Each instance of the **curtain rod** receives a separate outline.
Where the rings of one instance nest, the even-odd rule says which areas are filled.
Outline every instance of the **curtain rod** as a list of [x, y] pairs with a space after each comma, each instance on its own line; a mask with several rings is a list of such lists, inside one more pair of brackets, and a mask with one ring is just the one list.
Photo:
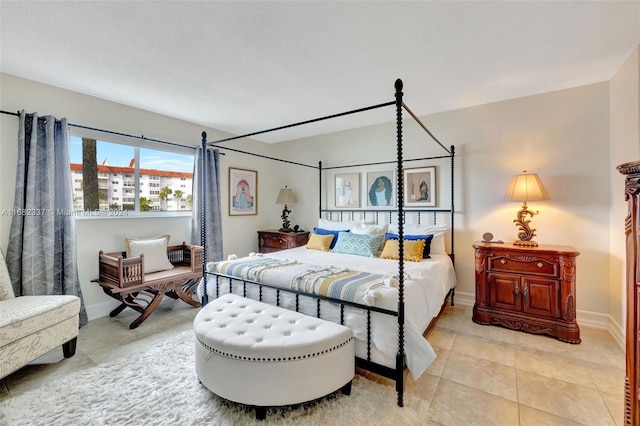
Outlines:
[[[198, 147], [182, 145], [177, 143], [166, 141], [150, 138], [148, 138], [143, 135], [139, 136], [133, 135], [102, 129], [81, 125], [78, 124], [68, 123], [69, 126], [83, 129], [87, 130], [96, 131], [104, 133], [136, 139], [141, 139], [147, 141], [165, 144], [174, 146], [182, 148], [186, 148], [195, 150]], [[20, 117], [20, 112], [13, 112], [2, 110], [0, 110], [0, 113], [10, 115], [16, 116]]]

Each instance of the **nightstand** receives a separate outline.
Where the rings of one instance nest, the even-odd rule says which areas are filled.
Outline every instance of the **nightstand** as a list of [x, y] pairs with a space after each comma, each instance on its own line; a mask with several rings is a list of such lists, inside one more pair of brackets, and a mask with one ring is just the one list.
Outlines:
[[307, 244], [309, 236], [309, 232], [282, 232], [275, 230], [263, 230], [258, 232], [259, 248], [259, 252], [263, 253], [267, 253], [303, 246]]
[[519, 246], [508, 243], [502, 244], [477, 242], [473, 244], [475, 254], [476, 300], [473, 311], [473, 321], [485, 325], [499, 325], [512, 329], [538, 334], [547, 334], [569, 343], [580, 343], [580, 331], [576, 319], [576, 267], [575, 260], [580, 253], [570, 246], [541, 245], [534, 247]]

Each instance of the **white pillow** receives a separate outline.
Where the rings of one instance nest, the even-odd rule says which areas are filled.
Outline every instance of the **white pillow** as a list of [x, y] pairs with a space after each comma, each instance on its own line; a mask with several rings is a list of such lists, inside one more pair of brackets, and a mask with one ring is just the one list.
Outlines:
[[167, 255], [167, 239], [163, 237], [163, 238], [144, 240], [133, 240], [129, 241], [129, 253], [128, 257], [137, 257], [144, 253], [144, 270], [145, 274], [175, 268], [170, 262]]
[[326, 219], [320, 218], [318, 220], [318, 228], [329, 230], [339, 231], [350, 230], [355, 226], [361, 223], [358, 221], [334, 221]]
[[133, 241], [143, 241], [148, 240], [165, 239], [167, 247], [169, 245], [170, 237], [169, 233], [168, 235], [164, 235], [155, 237], [145, 238], [129, 237], [125, 237], [125, 246], [126, 256], [127, 258], [132, 257], [130, 251], [130, 242]]
[[386, 233], [388, 229], [388, 224], [377, 225], [375, 224], [367, 224], [361, 223], [351, 228], [351, 232], [355, 234], [377, 235]]
[[[447, 230], [447, 226], [443, 225], [437, 225], [409, 224], [404, 224], [403, 230], [405, 235], [422, 235], [433, 234], [434, 236], [431, 242], [430, 253], [435, 254], [447, 254], [445, 244], [445, 234]], [[397, 224], [392, 224], [388, 227], [390, 233], [398, 234]]]

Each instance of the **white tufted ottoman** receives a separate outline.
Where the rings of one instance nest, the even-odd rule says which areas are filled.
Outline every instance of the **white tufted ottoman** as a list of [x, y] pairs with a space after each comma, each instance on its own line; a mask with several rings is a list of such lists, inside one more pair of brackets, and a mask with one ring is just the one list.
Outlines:
[[202, 384], [219, 396], [228, 400], [256, 407], [256, 418], [265, 419], [267, 407], [281, 406], [306, 402], [320, 398], [340, 389], [346, 394], [350, 394], [351, 384], [355, 372], [354, 343], [351, 329], [341, 325], [228, 293], [208, 303], [194, 318], [194, 329], [197, 340], [195, 358], [197, 376]]

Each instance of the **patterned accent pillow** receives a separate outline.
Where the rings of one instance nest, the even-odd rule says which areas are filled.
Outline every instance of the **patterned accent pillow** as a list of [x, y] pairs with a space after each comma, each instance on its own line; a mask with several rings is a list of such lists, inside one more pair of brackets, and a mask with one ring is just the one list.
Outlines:
[[[405, 261], [421, 262], [423, 258], [422, 255], [425, 243], [425, 240], [416, 240], [412, 241], [408, 240], [403, 240], [403, 246], [404, 250], [403, 255]], [[399, 241], [395, 239], [388, 239], [385, 243], [383, 251], [379, 258], [386, 259], [392, 259], [399, 260]]]
[[15, 298], [8, 270], [6, 264], [4, 256], [0, 249], [0, 300], [6, 300]]
[[355, 234], [348, 232], [339, 232], [338, 239], [332, 251], [335, 253], [349, 254], [370, 257], [378, 257], [384, 242], [384, 234], [375, 235], [361, 234]]
[[330, 247], [334, 240], [334, 234], [321, 235], [312, 233], [306, 245], [306, 248], [309, 249], [324, 251], [329, 251]]

